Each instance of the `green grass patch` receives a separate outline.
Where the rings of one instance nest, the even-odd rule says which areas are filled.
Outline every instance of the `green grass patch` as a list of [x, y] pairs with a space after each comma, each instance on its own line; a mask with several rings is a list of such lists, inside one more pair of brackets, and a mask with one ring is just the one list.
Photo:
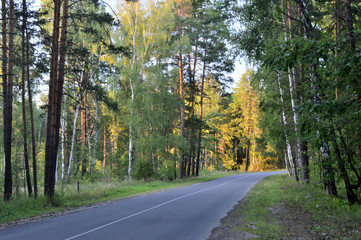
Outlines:
[[345, 199], [337, 199], [326, 195], [321, 186], [299, 184], [295, 182], [285, 174], [269, 176], [255, 186], [248, 194], [238, 209], [236, 210], [241, 219], [241, 223], [232, 229], [233, 232], [247, 232], [257, 235], [261, 239], [286, 239], [294, 237], [302, 237], [305, 239], [361, 239], [361, 206], [359, 205], [349, 207]]
[[196, 183], [208, 181], [230, 175], [237, 174], [232, 172], [221, 172], [215, 171], [213, 172], [200, 172], [200, 176], [196, 178], [186, 178], [181, 180], [169, 181], [132, 181], [126, 180], [120, 181], [112, 180], [90, 183], [92, 182], [79, 182], [79, 193], [77, 192], [77, 183], [67, 184], [58, 184], [56, 187], [56, 193], [53, 199], [50, 202], [45, 196], [40, 196], [37, 198], [30, 198], [22, 197], [18, 199], [14, 199], [9, 202], [0, 201], [0, 224], [45, 214], [64, 211], [65, 210], [87, 205], [114, 200], [145, 194], [171, 188], [186, 186]]

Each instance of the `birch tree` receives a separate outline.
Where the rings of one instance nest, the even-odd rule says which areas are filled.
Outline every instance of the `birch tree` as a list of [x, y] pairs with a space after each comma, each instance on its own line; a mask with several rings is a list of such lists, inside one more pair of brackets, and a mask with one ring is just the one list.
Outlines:
[[[119, 36], [120, 42], [131, 49], [131, 56], [124, 59], [119, 63], [125, 67], [121, 77], [121, 81], [125, 81], [129, 84], [130, 92], [128, 107], [129, 114], [128, 122], [129, 134], [128, 163], [128, 175], [131, 179], [134, 161], [134, 144], [137, 133], [137, 127], [135, 123], [139, 117], [136, 113], [141, 113], [142, 109], [137, 109], [135, 104], [138, 100], [138, 94], [140, 90], [140, 86], [144, 83], [149, 82], [146, 65], [150, 63], [152, 55], [156, 48], [169, 38], [165, 30], [170, 28], [172, 21], [170, 17], [171, 1], [167, 1], [160, 3], [153, 1], [148, 1], [144, 5], [140, 2], [133, 2], [123, 1], [119, 7], [118, 16], [121, 22], [121, 31]], [[125, 36], [123, 33], [127, 33]]]

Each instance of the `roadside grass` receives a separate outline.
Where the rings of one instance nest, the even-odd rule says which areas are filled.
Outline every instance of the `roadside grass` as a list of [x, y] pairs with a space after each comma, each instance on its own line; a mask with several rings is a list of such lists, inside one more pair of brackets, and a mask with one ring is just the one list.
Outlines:
[[[49, 199], [42, 195], [37, 198], [28, 198], [23, 196], [18, 199], [14, 199], [9, 202], [0, 201], [0, 224], [8, 223], [45, 214], [54, 214], [80, 207], [89, 206], [93, 204], [110, 201], [122, 199], [167, 189], [186, 186], [197, 183], [209, 181], [219, 178], [240, 173], [215, 171], [211, 172], [201, 171], [199, 177], [195, 178], [190, 177], [181, 180], [169, 181], [161, 181], [157, 180], [151, 181], [133, 181], [126, 180], [120, 181], [114, 180], [91, 182], [79, 182], [79, 194], [76, 183], [67, 184], [61, 183], [57, 184], [55, 198]], [[41, 192], [41, 187], [38, 192]]]
[[[254, 187], [248, 194], [236, 210], [238, 215], [241, 219], [241, 223], [230, 230], [234, 233], [250, 233], [256, 235], [261, 239], [295, 239], [300, 237], [303, 239], [361, 239], [361, 205], [349, 207], [346, 199], [337, 199], [326, 195], [321, 186], [313, 185], [305, 185], [296, 183], [284, 173], [266, 178]], [[226, 219], [223, 223], [227, 224]]]

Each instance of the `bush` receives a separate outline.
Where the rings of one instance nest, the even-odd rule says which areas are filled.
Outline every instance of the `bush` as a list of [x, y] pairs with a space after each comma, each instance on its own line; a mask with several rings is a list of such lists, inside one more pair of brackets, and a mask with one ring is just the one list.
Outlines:
[[143, 160], [139, 160], [137, 161], [136, 161], [133, 167], [132, 176], [134, 178], [138, 180], [142, 180], [141, 179], [145, 180], [149, 180], [153, 178], [154, 174], [152, 163], [149, 161]]
[[159, 172], [160, 176], [159, 175], [161, 181], [162, 180], [171, 181], [175, 180], [176, 176], [175, 171], [176, 173], [176, 169], [173, 161], [169, 161], [169, 160], [164, 162]]

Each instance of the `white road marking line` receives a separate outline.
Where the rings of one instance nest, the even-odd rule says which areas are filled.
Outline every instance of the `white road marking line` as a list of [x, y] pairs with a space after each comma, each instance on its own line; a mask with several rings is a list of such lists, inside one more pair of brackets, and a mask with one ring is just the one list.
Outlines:
[[[222, 186], [231, 182], [233, 182], [241, 179], [240, 177], [235, 179], [214, 186], [191, 193], [165, 202], [155, 206], [139, 212], [130, 215], [125, 217], [103, 225], [85, 232], [79, 234], [65, 239], [65, 240], [69, 240], [77, 238], [106, 227], [114, 224], [131, 218], [136, 216], [150, 211], [158, 208], [165, 205], [190, 196], [195, 195], [202, 192], [215, 188]], [[242, 175], [241, 177], [250, 176], [252, 175]]]

